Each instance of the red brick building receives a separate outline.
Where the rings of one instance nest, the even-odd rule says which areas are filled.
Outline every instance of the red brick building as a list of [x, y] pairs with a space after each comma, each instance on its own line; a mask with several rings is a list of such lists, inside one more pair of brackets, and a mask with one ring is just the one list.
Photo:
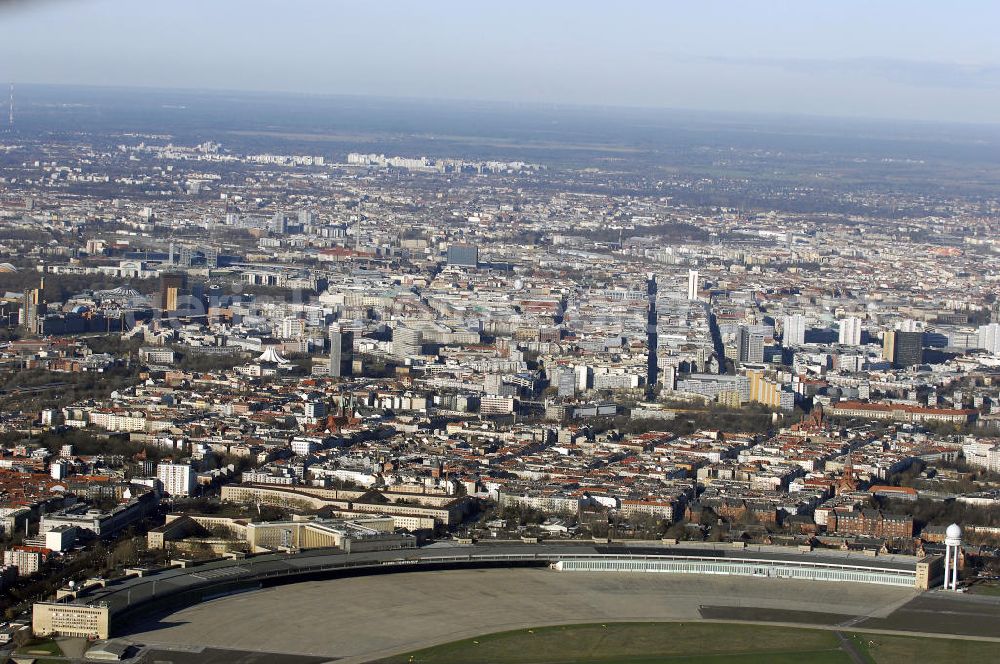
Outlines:
[[874, 509], [863, 509], [835, 508], [828, 518], [827, 530], [841, 534], [859, 535], [870, 537], [893, 538], [908, 538], [913, 536], [913, 519], [909, 516], [882, 512]]

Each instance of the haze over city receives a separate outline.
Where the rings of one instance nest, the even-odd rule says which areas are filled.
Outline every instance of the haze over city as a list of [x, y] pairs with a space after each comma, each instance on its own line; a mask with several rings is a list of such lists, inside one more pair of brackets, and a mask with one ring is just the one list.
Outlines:
[[288, 92], [666, 108], [993, 123], [1000, 121], [1000, 66], [993, 27], [1000, 21], [1000, 8], [992, 2], [969, 2], [956, 6], [895, 0], [877, 3], [727, 2], [433, 2], [292, 2], [277, 6], [272, 2], [225, 0], [211, 2], [129, 3], [118, 0], [7, 2], [1, 7], [0, 75], [15, 82]]

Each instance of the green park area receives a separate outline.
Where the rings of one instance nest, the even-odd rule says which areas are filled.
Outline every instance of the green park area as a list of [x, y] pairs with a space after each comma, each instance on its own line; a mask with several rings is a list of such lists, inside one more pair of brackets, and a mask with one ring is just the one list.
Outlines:
[[961, 661], [965, 664], [996, 662], [999, 643], [876, 635], [854, 632], [845, 633], [843, 642], [834, 631], [739, 624], [689, 622], [685, 623], [614, 623], [556, 626], [500, 632], [454, 642], [384, 659], [380, 664], [464, 664], [471, 661], [486, 664], [651, 664], [679, 662], [757, 664], [780, 664], [798, 662], [821, 664], [854, 664], [859, 661], [880, 664], [918, 661], [924, 663]]
[[63, 659], [64, 655], [58, 643], [52, 639], [39, 639], [33, 642], [15, 650], [9, 661], [16, 663], [25, 662], [30, 662], [33, 664], [56, 664], [64, 661]]
[[858, 633], [851, 632], [851, 636], [858, 650], [866, 656], [869, 662], [877, 664], [893, 664], [897, 662], [947, 663], [958, 662], [965, 664], [988, 664], [1000, 661], [1000, 643], [994, 642], [940, 638], [927, 638]]

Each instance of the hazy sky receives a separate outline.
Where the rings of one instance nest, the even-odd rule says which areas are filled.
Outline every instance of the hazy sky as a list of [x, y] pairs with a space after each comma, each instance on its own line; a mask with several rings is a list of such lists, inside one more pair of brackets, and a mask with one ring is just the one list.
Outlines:
[[503, 1], [280, 0], [0, 0], [0, 81], [220, 89], [235, 89], [659, 107], [986, 122], [1000, 122], [1000, 50], [996, 37], [1000, 6], [997, 0], [946, 2], [928, 0], [744, 1]]

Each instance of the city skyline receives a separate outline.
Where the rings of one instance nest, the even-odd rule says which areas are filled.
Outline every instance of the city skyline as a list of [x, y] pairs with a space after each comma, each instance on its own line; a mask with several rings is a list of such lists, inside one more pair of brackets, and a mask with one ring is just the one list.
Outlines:
[[952, 664], [995, 660], [1000, 603], [1000, 56], [992, 45], [998, 9], [984, 3], [951, 9], [909, 4], [701, 3], [329, 3], [58, 1], [1, 3], [0, 82], [10, 86], [0, 150], [0, 659], [212, 663], [606, 662], [688, 659]]

